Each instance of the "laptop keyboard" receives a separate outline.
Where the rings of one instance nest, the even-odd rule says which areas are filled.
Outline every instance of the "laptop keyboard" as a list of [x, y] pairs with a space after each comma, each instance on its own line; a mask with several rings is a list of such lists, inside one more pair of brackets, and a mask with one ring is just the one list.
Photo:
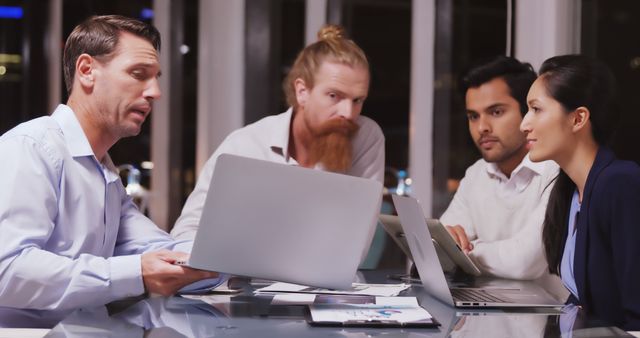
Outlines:
[[483, 290], [474, 289], [456, 288], [452, 288], [451, 290], [453, 298], [459, 301], [474, 302], [481, 302], [502, 303], [506, 302], [505, 300], [495, 296]]

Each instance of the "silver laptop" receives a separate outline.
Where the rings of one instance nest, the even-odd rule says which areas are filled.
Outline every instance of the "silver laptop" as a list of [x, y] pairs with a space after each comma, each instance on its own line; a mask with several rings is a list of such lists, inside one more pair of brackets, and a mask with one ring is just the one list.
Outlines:
[[431, 238], [425, 219], [423, 211], [417, 200], [413, 198], [393, 195], [394, 204], [400, 218], [403, 229], [424, 288], [434, 297], [450, 305], [458, 307], [559, 307], [563, 305], [548, 294], [540, 287], [535, 286], [529, 283], [526, 289], [512, 288], [507, 289], [489, 288], [449, 288], [443, 271], [435, 252], [435, 248], [431, 240], [424, 240]]
[[354, 279], [358, 265], [369, 246], [374, 233], [382, 197], [382, 185], [378, 181], [225, 154], [221, 154], [216, 164], [188, 265], [195, 268], [319, 287], [338, 289], [349, 289]]
[[[475, 276], [479, 276], [481, 272], [471, 259], [466, 255], [449, 234], [445, 227], [436, 219], [425, 219], [441, 264], [444, 266], [444, 261], [448, 263], [449, 260], [462, 269], [466, 273]], [[394, 215], [379, 214], [379, 219], [385, 230], [399, 246], [408, 257], [413, 260], [399, 217]], [[443, 256], [446, 255], [447, 261]]]

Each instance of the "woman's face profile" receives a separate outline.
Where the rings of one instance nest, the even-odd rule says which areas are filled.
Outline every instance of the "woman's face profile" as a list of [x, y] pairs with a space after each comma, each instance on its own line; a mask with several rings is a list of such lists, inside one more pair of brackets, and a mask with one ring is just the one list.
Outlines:
[[527, 96], [527, 104], [529, 109], [522, 122], [520, 128], [528, 136], [526, 136], [530, 159], [535, 162], [547, 160], [553, 160], [559, 163], [564, 156], [568, 156], [572, 148], [571, 146], [574, 142], [572, 138], [572, 130], [570, 116], [561, 104], [557, 101], [549, 94], [544, 82], [545, 80], [544, 76], [540, 76], [532, 85]]

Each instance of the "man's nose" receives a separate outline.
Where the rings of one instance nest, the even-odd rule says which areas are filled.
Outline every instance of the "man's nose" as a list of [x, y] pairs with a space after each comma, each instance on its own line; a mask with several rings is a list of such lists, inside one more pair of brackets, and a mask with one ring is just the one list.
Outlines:
[[149, 81], [148, 85], [143, 94], [145, 98], [152, 100], [155, 100], [161, 97], [161, 92], [158, 79], [154, 78]]
[[338, 115], [349, 120], [354, 120], [357, 116], [357, 111], [354, 103], [350, 100], [343, 100], [339, 106], [338, 113]]
[[478, 132], [481, 134], [485, 134], [490, 132], [491, 130], [491, 126], [489, 122], [484, 116], [480, 115], [478, 118], [477, 129], [478, 127]]

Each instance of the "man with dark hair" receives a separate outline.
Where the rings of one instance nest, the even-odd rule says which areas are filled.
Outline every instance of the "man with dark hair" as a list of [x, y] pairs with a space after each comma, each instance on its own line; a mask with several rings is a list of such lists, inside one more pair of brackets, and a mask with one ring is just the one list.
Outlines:
[[170, 295], [186, 285], [199, 280], [218, 277], [216, 273], [196, 270], [173, 264], [188, 257], [187, 253], [169, 250], [189, 251], [192, 243], [187, 241], [177, 242], [140, 213], [126, 193], [107, 150], [120, 139], [138, 134], [154, 100], [161, 96], [158, 84], [160, 35], [155, 28], [136, 20], [118, 16], [99, 16], [90, 18], [75, 28], [66, 42], [64, 54], [65, 80], [70, 94], [67, 105], [59, 105], [52, 115], [35, 119], [19, 125], [0, 137], [0, 155], [6, 163], [0, 167], [0, 287], [0, 309], [69, 310], [74, 308], [101, 305], [121, 298], [140, 295], [145, 292]]
[[542, 245], [541, 235], [544, 213], [553, 181], [558, 171], [557, 165], [551, 161], [534, 163], [529, 160], [525, 134], [520, 131], [519, 126], [527, 110], [526, 97], [530, 86], [536, 78], [536, 74], [530, 65], [508, 57], [500, 56], [472, 68], [461, 80], [470, 135], [483, 157], [468, 168], [451, 203], [441, 219], [464, 252], [468, 254], [484, 274], [506, 278], [536, 280], [555, 296], [567, 298], [558, 278], [549, 275]]

